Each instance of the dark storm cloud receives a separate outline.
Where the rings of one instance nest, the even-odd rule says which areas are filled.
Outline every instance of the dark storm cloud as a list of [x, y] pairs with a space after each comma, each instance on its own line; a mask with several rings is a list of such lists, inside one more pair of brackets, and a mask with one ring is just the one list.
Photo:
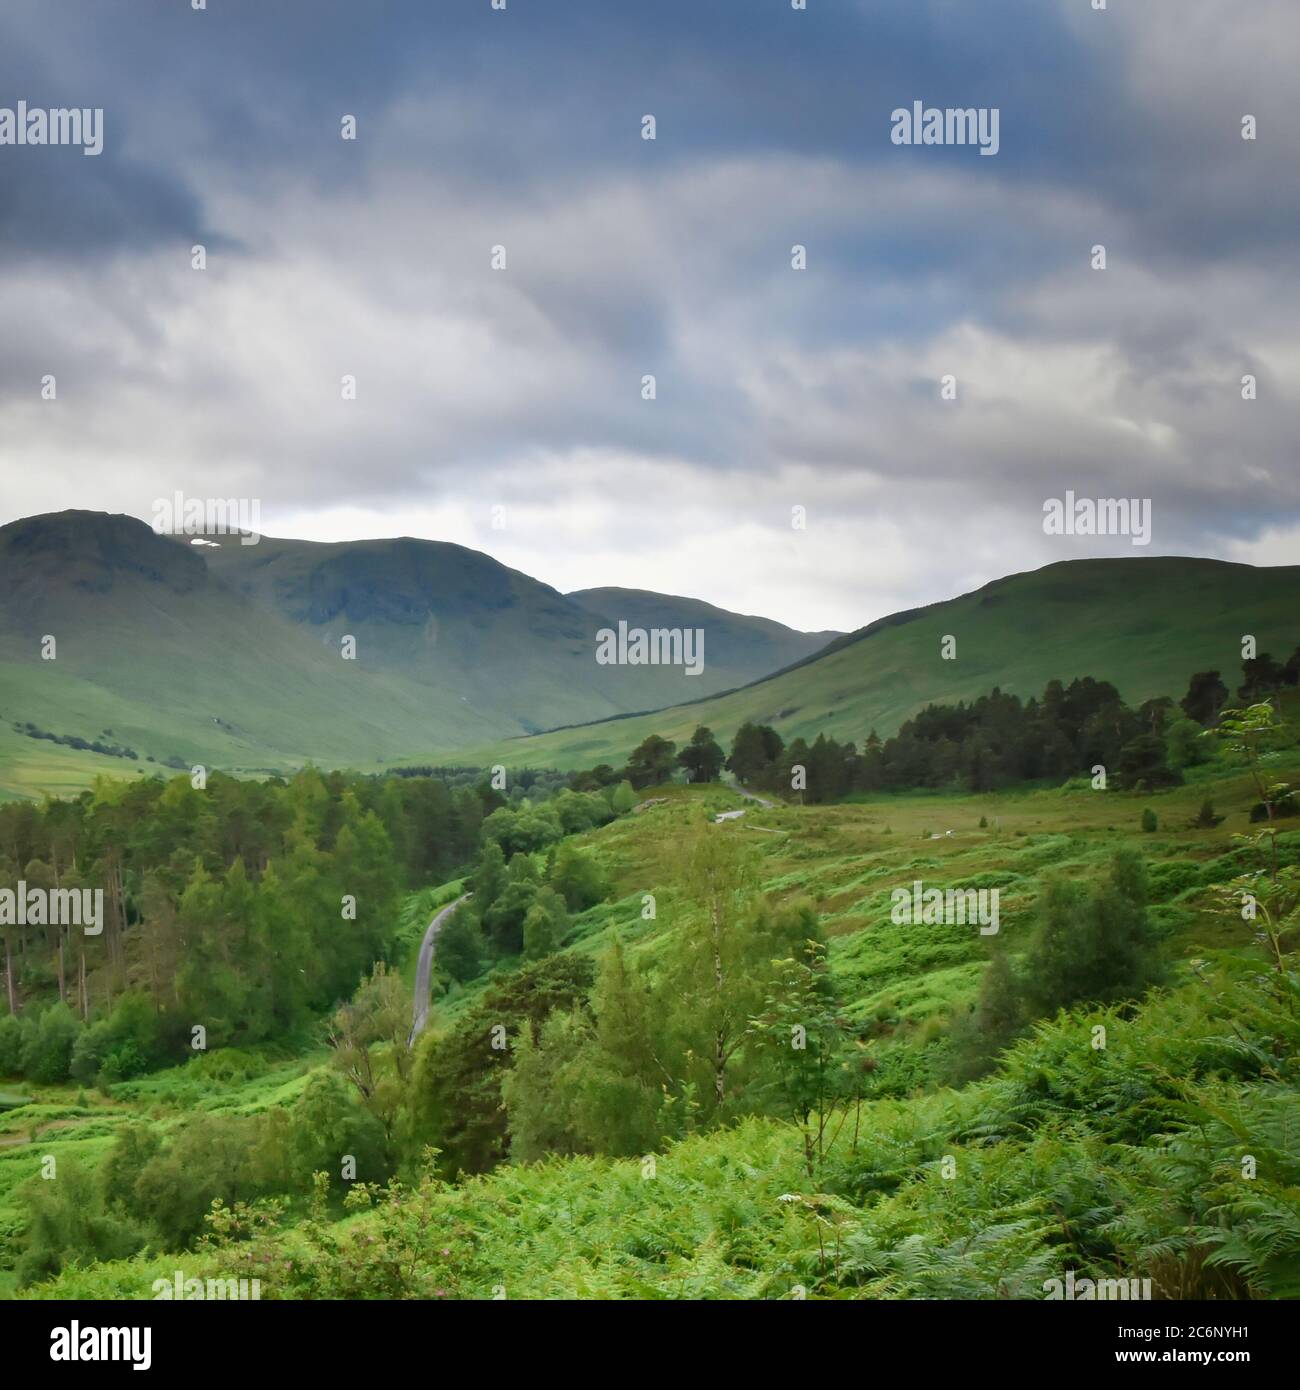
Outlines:
[[13, 110], [21, 100], [31, 108], [103, 108], [105, 140], [101, 154], [86, 157], [80, 148], [0, 147], [0, 243], [8, 266], [29, 256], [86, 260], [110, 256], [125, 248], [136, 251], [178, 235], [186, 236], [202, 225], [196, 198], [180, 169], [148, 165], [124, 155], [121, 144], [124, 82], [111, 68], [71, 82], [7, 16], [0, 20], [0, 105]]
[[[1090, 13], [1084, 0], [1010, 0], [994, 8], [912, 0], [823, 5], [795, 14], [785, 0], [661, 0], [645, 5], [578, 0], [542, 5], [518, 0], [503, 14], [476, 0], [423, 4], [216, 0], [201, 14], [180, 3], [141, 6], [82, 0], [53, 8], [36, 0], [18, 0], [5, 10], [4, 87], [76, 88], [78, 101], [115, 109], [117, 138], [151, 154], [166, 185], [139, 199], [145, 229], [152, 209], [193, 213], [183, 200], [187, 167], [215, 164], [273, 178], [304, 171], [328, 184], [353, 180], [373, 161], [426, 161], [475, 185], [517, 190], [579, 174], [587, 181], [626, 167], [643, 112], [658, 112], [661, 138], [645, 156], [661, 169], [710, 158], [785, 154], [891, 167], [923, 158], [926, 169], [969, 167], [968, 150], [900, 150], [888, 143], [890, 111], [918, 99], [937, 105], [996, 106], [1003, 112], [1001, 153], [980, 176], [1092, 192], [1191, 254], [1203, 234], [1208, 252], [1222, 251], [1229, 216], [1237, 215], [1233, 247], [1292, 240], [1285, 220], [1296, 208], [1295, 188], [1280, 180], [1255, 216], [1240, 218], [1241, 166], [1234, 140], [1236, 119], [1247, 107], [1284, 116], [1280, 95], [1225, 76], [1221, 90], [1187, 91], [1187, 102], [1222, 117], [1218, 143], [1187, 130], [1183, 110], [1151, 111], [1125, 33], [1134, 21], [1124, 0], [1103, 16]], [[384, 142], [365, 141], [344, 161], [330, 139], [344, 110], [384, 129]], [[1144, 23], [1158, 31], [1178, 22], [1181, 0], [1147, 0]], [[427, 122], [392, 119], [410, 102], [427, 103]], [[911, 257], [880, 246], [897, 274], [907, 274]], [[847, 264], [862, 264], [861, 248], [845, 247]]]
[[[641, 559], [643, 584], [674, 572], [673, 535], [723, 525], [691, 498], [730, 508], [737, 526], [780, 527], [795, 502], [836, 519], [841, 535], [816, 551], [829, 594], [862, 549], [851, 527], [1011, 526], [1034, 554], [1036, 509], [1059, 488], [1157, 495], [1162, 548], [1216, 551], [1300, 518], [1294, 447], [1300, 161], [1286, 53], [1300, 34], [1300, 15], [1282, 0], [1240, 8], [1205, 0], [1009, 0], [996, 6], [932, 0], [813, 0], [805, 13], [780, 0], [511, 0], [504, 14], [477, 0], [417, 4], [212, 0], [202, 13], [183, 3], [9, 0], [0, 19], [0, 101], [105, 107], [105, 154], [1, 148], [0, 379], [9, 511], [80, 501], [134, 511], [174, 487], [253, 491], [309, 528], [327, 506], [366, 507], [397, 519], [430, 504], [481, 514], [490, 500], [519, 499], [538, 514], [534, 569], [550, 535], [595, 555], [588, 503]], [[913, 102], [1001, 110], [1001, 151], [892, 146], [889, 113]], [[59, 370], [60, 414], [32, 405], [33, 382]], [[951, 556], [925, 575], [926, 598], [956, 581]], [[938, 404], [937, 380], [950, 371], [963, 385], [953, 409]], [[359, 401], [340, 413], [341, 373], [358, 374]], [[486, 257], [497, 242], [510, 248], [509, 274], [494, 276]], [[676, 518], [646, 527], [647, 468], [656, 505]], [[880, 554], [906, 572], [905, 550], [882, 534]], [[1003, 563], [1005, 547], [991, 546], [962, 571]], [[203, 278], [187, 266], [196, 240], [212, 258]], [[1239, 400], [1244, 372], [1259, 376], [1259, 402]], [[1259, 117], [1260, 141], [1239, 139], [1244, 113]], [[360, 139], [339, 140], [342, 114], [358, 117]], [[1109, 249], [1104, 276], [1088, 265], [1095, 242]], [[808, 270], [790, 270], [793, 244], [808, 247]], [[656, 115], [657, 141], [638, 138], [643, 114]], [[643, 374], [657, 376], [658, 400], [641, 400]]]

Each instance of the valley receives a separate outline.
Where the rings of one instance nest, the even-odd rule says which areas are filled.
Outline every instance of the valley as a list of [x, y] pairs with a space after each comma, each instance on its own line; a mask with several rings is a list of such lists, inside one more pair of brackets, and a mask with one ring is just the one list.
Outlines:
[[[69, 516], [0, 535], [11, 584], [0, 624], [6, 723], [0, 725], [0, 868], [30, 896], [102, 893], [94, 936], [42, 914], [2, 914], [9, 1011], [0, 1021], [0, 1292], [19, 1298], [152, 1298], [155, 1287], [258, 1287], [260, 1298], [1042, 1298], [1071, 1279], [1148, 1281], [1159, 1298], [1277, 1298], [1300, 1293], [1300, 1268], [1280, 1235], [1296, 1218], [1295, 934], [1300, 903], [1295, 601], [1300, 572], [1161, 557], [1059, 564], [841, 635], [805, 633], [646, 591], [588, 591], [567, 600], [478, 556], [410, 541], [327, 548], [280, 541], [199, 554], [123, 519]], [[601, 633], [708, 633], [701, 671], [759, 675], [698, 699], [532, 734], [524, 705], [551, 718], [669, 691], [691, 671], [599, 663]], [[1251, 1188], [1233, 1186], [1242, 1126], [1251, 1133]], [[58, 638], [53, 662], [30, 658], [36, 629]]]
[[[63, 1270], [51, 1283], [22, 1284], [24, 1296], [149, 1298], [155, 1279], [261, 1277], [261, 1297], [564, 1298], [1041, 1297], [1065, 1274], [1154, 1278], [1158, 1297], [1285, 1295], [1295, 1292], [1295, 1260], [1267, 1234], [1264, 1212], [1293, 1210], [1297, 1157], [1282, 1137], [1298, 1111], [1293, 1038], [1282, 1070], [1263, 1060], [1294, 1025], [1263, 974], [1259, 942], [1215, 892], [1254, 864], [1253, 777], [1225, 750], [1178, 787], [1152, 794], [1043, 789], [984, 795], [896, 794], [846, 806], [790, 806], [721, 786], [660, 786], [643, 793], [645, 808], [560, 842], [604, 883], [601, 900], [571, 916], [556, 954], [530, 966], [509, 960], [459, 985], [435, 965], [429, 1026], [404, 1065], [413, 971], [430, 914], [443, 919], [476, 880], [460, 877], [408, 900], [401, 937], [386, 948], [400, 968], [392, 1038], [362, 1045], [376, 1077], [407, 1075], [397, 1102], [401, 1187], [378, 1188], [322, 1174], [312, 1193], [310, 1148], [278, 1151], [280, 1216], [250, 1225], [230, 1181], [198, 1164], [188, 1180], [237, 1203], [196, 1249], [170, 1246]], [[758, 1031], [737, 1055], [731, 1118], [687, 1110], [649, 1150], [565, 1136], [552, 1096], [546, 1128], [534, 1138], [525, 1096], [504, 1084], [511, 1132], [501, 1159], [474, 1158], [482, 1141], [440, 1109], [458, 1095], [458, 1110], [504, 1065], [527, 1074], [529, 1092], [556, 1084], [536, 1048], [561, 1046], [560, 1011], [543, 1032], [531, 1032], [515, 981], [608, 978], [612, 949], [646, 982], [673, 978], [676, 942], [700, 911], [681, 877], [682, 854], [700, 843], [733, 846], [772, 912], [805, 911], [818, 926], [851, 1070], [809, 1114], [789, 1116], [779, 1072], [764, 1082]], [[219, 1051], [112, 1086], [3, 1082], [16, 1095], [0, 1118], [0, 1246], [16, 1259], [35, 1170], [43, 1155], [111, 1186], [112, 1156], [142, 1126], [179, 1147], [196, 1124], [221, 1153], [227, 1126], [258, 1151], [284, 1126], [353, 1123], [319, 1105], [355, 1064], [320, 1036]], [[964, 1036], [996, 948], [1029, 960], [1045, 891], [1052, 882], [1094, 883], [1123, 846], [1135, 846], [1145, 865], [1149, 919], [1168, 973], [1143, 1003], [1078, 1004], [1026, 1031], [993, 1071], [954, 1083]], [[892, 904], [918, 880], [948, 888], [1000, 889], [1001, 927], [992, 938], [976, 923], [899, 922]], [[1232, 1205], [1230, 1126], [1249, 1122], [1260, 1166], [1250, 1197]], [[424, 1169], [416, 1151], [423, 1132], [465, 1167]], [[1274, 757], [1279, 777], [1300, 775], [1300, 746], [1291, 734]], [[1300, 873], [1300, 832], [1278, 836], [1283, 873]], [[1225, 819], [1197, 829], [1197, 808], [1209, 797]], [[504, 1054], [477, 1020], [506, 1019]], [[379, 1266], [400, 1253], [404, 1272], [395, 1283]]]

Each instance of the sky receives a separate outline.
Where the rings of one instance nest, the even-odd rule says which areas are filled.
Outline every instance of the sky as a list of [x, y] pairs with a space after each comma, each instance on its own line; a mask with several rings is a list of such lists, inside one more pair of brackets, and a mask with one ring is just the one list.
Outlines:
[[[411, 535], [470, 545], [562, 590], [613, 584], [689, 595], [810, 630], [854, 628], [890, 612], [965, 592], [999, 576], [1078, 556], [1192, 554], [1264, 564], [1300, 563], [1300, 82], [1300, 6], [1277, 0], [842, 0], [506, 0], [368, 1], [6, 0], [0, 15], [0, 106], [103, 108], [103, 151], [0, 144], [0, 521], [74, 506], [152, 518], [157, 498], [255, 498], [266, 534], [324, 540]], [[895, 143], [893, 112], [914, 106], [997, 110], [999, 148]], [[1148, 502], [1151, 536], [1048, 534], [1044, 505], [1067, 496]]]

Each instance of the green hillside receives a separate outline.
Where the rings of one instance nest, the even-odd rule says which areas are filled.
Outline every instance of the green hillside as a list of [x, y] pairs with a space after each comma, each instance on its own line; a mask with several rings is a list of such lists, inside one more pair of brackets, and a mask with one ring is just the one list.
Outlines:
[[[53, 734], [109, 743], [137, 752], [138, 760], [97, 758], [93, 770], [128, 775], [147, 762], [214, 766], [251, 773], [294, 766], [314, 758], [342, 764], [379, 757], [395, 737], [411, 738], [441, 723], [463, 737], [500, 726], [454, 697], [432, 698], [393, 675], [338, 656], [213, 578], [199, 552], [162, 538], [131, 518], [68, 513], [0, 528], [0, 706], [10, 750], [14, 723], [29, 722]], [[5, 772], [0, 786], [24, 791], [24, 781]], [[41, 660], [43, 638], [55, 638], [54, 660]], [[57, 745], [31, 739], [39, 762]]]
[[[464, 728], [492, 724], [511, 733], [537, 731], [563, 723], [670, 703], [696, 693], [726, 688], [724, 681], [708, 669], [697, 678], [668, 667], [621, 667], [596, 663], [595, 631], [615, 621], [486, 556], [460, 546], [409, 538], [327, 544], [265, 537], [256, 545], [223, 544], [203, 551], [210, 572], [261, 610], [334, 654], [345, 631], [358, 639], [359, 663], [416, 685], [426, 698], [429, 723], [449, 729], [449, 747], [464, 742]], [[808, 644], [775, 649], [768, 665], [738, 647], [729, 616], [716, 609], [715, 646], [735, 653], [728, 673], [765, 674], [788, 661], [787, 651], [807, 651]]]
[[572, 592], [566, 596], [592, 614], [592, 636], [598, 627], [620, 620], [644, 628], [694, 628], [705, 632], [704, 671], [699, 678], [689, 678], [702, 688], [686, 691], [691, 698], [748, 683], [756, 670], [766, 676], [812, 655], [843, 634], [831, 631], [802, 634], [766, 618], [731, 613], [699, 600], [628, 588], [606, 587]]
[[[654, 1159], [564, 1153], [450, 1183], [403, 1171], [404, 1189], [333, 1195], [308, 1221], [305, 1172], [294, 1179], [296, 1198], [269, 1229], [236, 1223], [230, 1241], [183, 1256], [188, 1277], [260, 1277], [262, 1298], [686, 1298], [1042, 1298], [1046, 1280], [1063, 1275], [1151, 1278], [1157, 1298], [1288, 1298], [1300, 1293], [1294, 1231], [1300, 1169], [1289, 1135], [1296, 1111], [1296, 1017], [1236, 915], [1218, 910], [1213, 886], [1252, 866], [1251, 853], [1236, 837], [1250, 828], [1251, 779], [1221, 753], [1189, 785], [1153, 795], [1050, 790], [981, 796], [886, 796], [864, 806], [753, 808], [727, 824], [702, 827], [700, 815], [743, 806], [726, 787], [654, 789], [641, 810], [574, 840], [610, 877], [608, 900], [575, 917], [563, 954], [599, 959], [618, 935], [637, 968], [651, 972], [699, 908], [674, 889], [683, 838], [706, 833], [745, 842], [754, 858], [756, 887], [774, 903], [813, 903], [829, 945], [829, 980], [859, 1036], [863, 1103], [834, 1112], [823, 1152], [810, 1159], [806, 1127], [764, 1110], [661, 1146]], [[1171, 974], [1142, 1005], [1080, 1006], [1038, 1023], [987, 1077], [954, 1089], [943, 1084], [959, 1023], [975, 998], [992, 943], [966, 927], [897, 927], [890, 922], [890, 889], [916, 879], [1001, 887], [1005, 947], [1019, 960], [1033, 936], [1037, 900], [1051, 881], [1096, 882], [1117, 848], [1137, 842], [1146, 860], [1150, 916]], [[319, 1051], [266, 1057], [220, 1054], [91, 1094], [49, 1085], [0, 1117], [0, 1232], [18, 1245], [38, 1156], [54, 1153], [63, 1172], [98, 1172], [133, 1122], [174, 1143], [196, 1109], [212, 1143], [227, 1125], [244, 1140], [292, 1131], [329, 1062]], [[75, 1269], [22, 1290], [25, 1297], [146, 1299], [177, 1267], [177, 1255], [156, 1250]], [[452, 1032], [494, 981], [491, 977], [442, 995], [421, 1054]], [[1214, 829], [1188, 826], [1207, 794], [1227, 819]], [[1283, 864], [1300, 863], [1300, 839], [1294, 830], [1279, 838]], [[1259, 1169], [1249, 1184], [1239, 1175], [1243, 1134]], [[1300, 765], [1294, 745], [1280, 755], [1277, 775], [1294, 779]], [[1157, 810], [1159, 831], [1135, 835], [1141, 809]], [[639, 907], [647, 890], [659, 898], [659, 919], [646, 922]]]
[[[677, 600], [706, 626], [706, 647], [722, 664], [695, 679], [671, 668], [601, 666], [595, 662], [593, 611], [541, 584], [464, 547], [408, 539], [327, 545], [263, 538], [257, 545], [203, 545], [157, 535], [141, 521], [87, 512], [65, 512], [0, 527], [0, 797], [72, 790], [100, 775], [130, 776], [160, 766], [206, 765], [243, 775], [289, 770], [311, 760], [326, 766], [370, 765], [427, 746], [453, 748], [680, 700], [683, 696], [754, 678], [821, 644], [819, 638]], [[68, 739], [135, 752], [137, 758], [104, 756], [72, 745]], [[356, 660], [341, 657], [343, 636], [356, 638]], [[26, 737], [18, 725], [54, 735], [64, 743]], [[41, 659], [44, 637], [55, 637], [55, 660]]]
[[[996, 687], [1024, 698], [1039, 694], [1048, 680], [1090, 676], [1111, 681], [1131, 705], [1161, 693], [1180, 698], [1193, 671], [1219, 668], [1231, 684], [1240, 666], [1242, 636], [1253, 633], [1261, 649], [1283, 660], [1300, 642], [1300, 567], [1259, 568], [1210, 560], [1157, 557], [1069, 561], [1005, 578], [960, 598], [889, 617], [832, 643], [827, 650], [790, 669], [725, 695], [654, 713], [459, 750], [464, 762], [572, 769], [607, 762], [619, 766], [639, 742], [653, 732], [683, 744], [700, 722], [725, 741], [747, 720], [772, 724], [785, 738], [826, 736], [860, 743], [872, 728], [885, 738], [926, 704], [971, 699]], [[949, 634], [956, 639], [956, 659], [943, 660], [940, 644]]]

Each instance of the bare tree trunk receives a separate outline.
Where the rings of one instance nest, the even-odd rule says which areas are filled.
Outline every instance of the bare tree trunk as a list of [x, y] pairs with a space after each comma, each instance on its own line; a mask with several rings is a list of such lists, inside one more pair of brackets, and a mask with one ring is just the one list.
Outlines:
[[[57, 949], [58, 967], [58, 981], [60, 1001], [66, 1004], [67, 997], [64, 958], [64, 942], [66, 934], [66, 927], [62, 924], [57, 927], [58, 937]], [[57, 845], [52, 839], [51, 846], [51, 855], [55, 888], [57, 892], [61, 887], [61, 883], [57, 849]]]
[[114, 965], [120, 968], [124, 967], [124, 949], [123, 944], [125, 924], [125, 902], [124, 881], [120, 857], [115, 854], [113, 863], [111, 883], [116, 910], [111, 954]]
[[150, 990], [156, 1013], [160, 1011], [158, 981], [158, 937], [160, 926], [156, 919], [151, 922], [142, 907], [141, 926], [146, 935], [149, 959], [150, 983]]

